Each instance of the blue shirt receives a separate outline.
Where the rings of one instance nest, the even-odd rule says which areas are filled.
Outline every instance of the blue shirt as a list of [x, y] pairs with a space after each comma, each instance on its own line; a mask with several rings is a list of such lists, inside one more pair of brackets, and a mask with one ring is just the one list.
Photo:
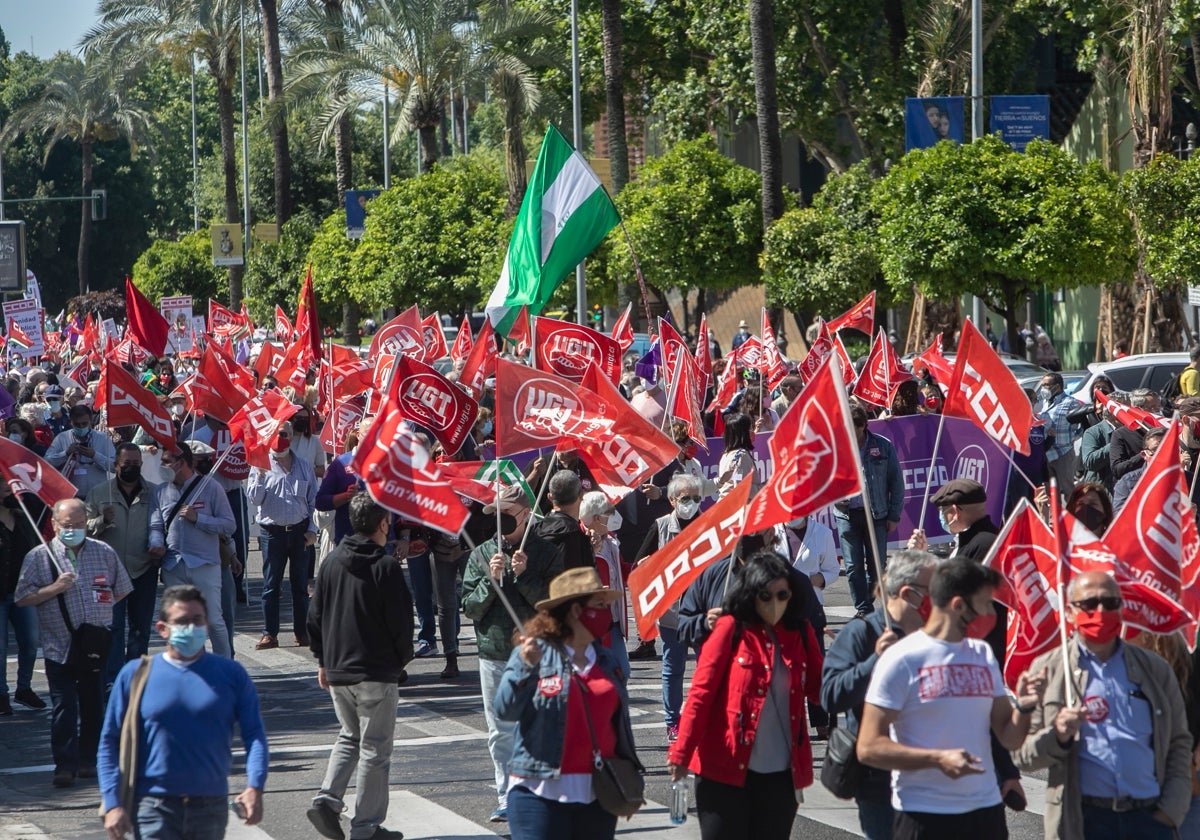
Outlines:
[[[171, 521], [165, 536], [165, 543], [169, 550], [162, 563], [163, 570], [172, 570], [181, 560], [189, 568], [220, 564], [220, 535], [233, 536], [236, 526], [231, 507], [225, 492], [213, 478], [195, 473], [181, 488], [170, 481], [160, 486], [158, 502], [163, 527], [179, 499], [182, 490], [189, 489], [183, 505], [197, 508], [197, 520], [193, 523], [178, 512]], [[199, 479], [193, 488], [192, 482]]]
[[247, 496], [258, 508], [257, 523], [264, 525], [290, 526], [305, 523], [308, 531], [316, 532], [312, 517], [318, 487], [312, 463], [292, 453], [290, 469], [284, 470], [279, 462], [272, 455], [270, 469], [253, 468], [247, 482]]
[[[190, 663], [169, 662], [162, 653], [154, 657], [140, 707], [139, 762], [136, 791], [137, 796], [227, 796], [232, 763], [233, 724], [238, 726], [246, 753], [247, 786], [263, 789], [268, 773], [268, 746], [255, 687], [241, 663], [206, 653]], [[115, 681], [106, 711], [97, 759], [99, 782], [105, 810], [118, 806], [120, 732], [139, 658], [126, 664]]]
[[1089, 676], [1083, 701], [1087, 708], [1086, 718], [1080, 730], [1079, 771], [1081, 793], [1086, 796], [1154, 799], [1160, 796], [1152, 744], [1153, 726], [1153, 708], [1138, 684], [1129, 680], [1124, 655], [1124, 643], [1118, 641], [1115, 653], [1104, 662], [1080, 645], [1079, 666]]
[[1047, 453], [1048, 459], [1052, 461], [1074, 451], [1073, 443], [1077, 427], [1068, 421], [1068, 416], [1081, 408], [1082, 404], [1063, 393], [1059, 393], [1047, 405], [1039, 416], [1054, 433], [1053, 441]]

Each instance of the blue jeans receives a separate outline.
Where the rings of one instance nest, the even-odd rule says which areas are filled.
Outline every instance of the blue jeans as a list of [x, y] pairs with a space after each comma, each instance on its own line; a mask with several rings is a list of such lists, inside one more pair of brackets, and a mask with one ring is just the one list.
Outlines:
[[587, 804], [575, 803], [563, 803], [539, 797], [521, 785], [509, 790], [507, 811], [508, 823], [512, 837], [521, 840], [611, 840], [615, 834], [617, 817], [604, 810], [596, 799]]
[[610, 630], [609, 637], [610, 647], [606, 648], [617, 662], [623, 674], [628, 679], [630, 675], [630, 663], [626, 646], [626, 641], [620, 629], [620, 625], [614, 622]]
[[265, 633], [272, 636], [278, 636], [280, 625], [280, 594], [285, 566], [288, 570], [292, 597], [293, 627], [294, 633], [300, 637], [307, 637], [306, 621], [308, 602], [308, 566], [305, 542], [305, 527], [299, 527], [290, 531], [271, 533], [263, 526], [264, 578], [262, 593]]
[[134, 828], [135, 840], [223, 840], [230, 813], [226, 797], [143, 796], [136, 801], [135, 808], [136, 816]]
[[893, 835], [894, 811], [889, 800], [868, 800], [858, 799], [856, 802], [860, 826], [867, 840], [892, 840]]
[[427, 552], [417, 556], [409, 557], [407, 561], [415, 610], [419, 621], [417, 641], [435, 645], [437, 638], [437, 627], [432, 565], [433, 561], [431, 555]]
[[459, 606], [461, 602], [461, 591], [459, 580], [466, 568], [467, 555], [453, 562], [433, 560], [434, 577], [433, 581], [437, 604], [437, 614], [439, 630], [442, 638], [443, 652], [447, 654], [458, 654], [458, 637], [461, 613]]
[[1171, 840], [1175, 835], [1174, 829], [1154, 819], [1154, 807], [1144, 808], [1123, 812], [1117, 812], [1104, 808], [1098, 808], [1083, 805], [1084, 835], [1089, 840]]
[[505, 808], [508, 788], [508, 763], [511, 759], [518, 722], [498, 720], [494, 712], [494, 701], [500, 681], [506, 668], [506, 661], [491, 660], [480, 657], [478, 663], [485, 720], [488, 733], [487, 746], [494, 765], [494, 774], [499, 808]]
[[663, 644], [662, 665], [662, 688], [666, 726], [678, 726], [683, 702], [683, 688], [688, 650], [687, 643], [679, 639], [676, 629], [659, 625], [658, 630]]
[[45, 671], [48, 682], [52, 708], [51, 725], [51, 747], [56, 770], [77, 773], [80, 767], [95, 767], [104, 706], [102, 673], [79, 677], [64, 665], [45, 658]]
[[1178, 828], [1180, 840], [1200, 840], [1200, 795], [1193, 795], [1190, 807], [1182, 823]]
[[129, 594], [113, 606], [112, 645], [106, 671], [106, 684], [112, 684], [124, 663], [147, 653], [157, 594], [158, 572], [156, 567], [146, 571], [140, 576], [132, 580], [133, 588]]
[[227, 490], [226, 494], [235, 520], [235, 531], [232, 536], [235, 546], [239, 562], [242, 567], [242, 572], [233, 578], [236, 586], [235, 593], [245, 594], [245, 570], [248, 551], [248, 542], [249, 525], [245, 495], [243, 490], [240, 486], [234, 489]]
[[12, 623], [18, 651], [18, 661], [16, 681], [16, 690], [30, 689], [32, 675], [40, 642], [39, 626], [35, 607], [29, 606], [17, 607], [14, 602], [14, 596], [10, 594], [0, 600], [0, 696], [5, 697], [9, 696], [9, 686], [7, 681], [8, 625]]
[[[865, 515], [863, 509], [850, 509], [849, 518], [835, 517], [851, 596], [857, 611], [869, 611], [873, 609], [874, 589], [879, 583]], [[887, 538], [886, 519], [881, 518], [874, 521], [874, 527], [877, 543], [882, 556], [881, 565], [886, 570]]]

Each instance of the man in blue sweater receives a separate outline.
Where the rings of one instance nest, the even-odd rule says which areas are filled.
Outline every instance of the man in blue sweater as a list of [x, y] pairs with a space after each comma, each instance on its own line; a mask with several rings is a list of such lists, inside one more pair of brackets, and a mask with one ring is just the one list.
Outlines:
[[112, 840], [122, 838], [137, 825], [139, 836], [172, 839], [185, 837], [206, 838], [223, 838], [230, 810], [227, 804], [232, 758], [230, 746], [235, 722], [239, 727], [246, 752], [247, 786], [234, 800], [247, 825], [260, 823], [263, 813], [262, 794], [268, 772], [268, 747], [255, 686], [240, 663], [204, 652], [208, 621], [207, 604], [199, 589], [188, 584], [168, 587], [163, 593], [157, 631], [167, 643], [167, 652], [149, 659], [149, 671], [137, 718], [140, 733], [131, 812], [121, 800], [119, 758], [122, 723], [130, 700], [131, 684], [142, 659], [129, 662], [118, 675], [107, 707], [98, 757], [98, 771], [106, 831]]

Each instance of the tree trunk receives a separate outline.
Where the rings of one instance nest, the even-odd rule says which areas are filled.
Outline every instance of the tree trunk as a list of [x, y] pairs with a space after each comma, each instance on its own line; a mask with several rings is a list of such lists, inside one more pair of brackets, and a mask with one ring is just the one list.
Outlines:
[[[237, 186], [238, 181], [234, 129], [234, 111], [231, 79], [225, 77], [217, 60], [210, 57], [209, 68], [216, 83], [218, 99], [218, 111], [224, 182], [224, 207], [226, 223], [236, 224], [240, 222], [240, 205]], [[230, 307], [236, 311], [240, 308], [243, 295], [244, 266], [229, 266], [229, 293]]]
[[291, 184], [291, 164], [286, 113], [281, 106], [283, 101], [283, 76], [279, 34], [279, 24], [277, 0], [259, 0], [262, 12], [264, 49], [269, 101], [275, 110], [269, 129], [271, 134], [274, 170], [274, 198], [276, 230], [280, 234], [283, 223], [289, 219], [292, 213]]
[[360, 307], [357, 301], [352, 299], [347, 299], [343, 304], [342, 310], [343, 322], [342, 328], [344, 345], [359, 347], [361, 341], [358, 330], [358, 324], [361, 317]]
[[750, 0], [749, 8], [750, 28], [755, 89], [756, 115], [761, 163], [763, 233], [783, 214], [784, 204], [781, 173], [782, 155], [777, 98], [777, 75], [772, 0]]
[[514, 218], [519, 211], [527, 185], [526, 167], [527, 153], [523, 138], [523, 102], [516, 96], [505, 97], [505, 163], [508, 193], [505, 211], [506, 218]]
[[428, 172], [435, 166], [438, 159], [438, 137], [439, 121], [420, 125], [418, 131], [420, 148], [421, 172]]
[[629, 179], [629, 167], [625, 112], [623, 58], [622, 54], [623, 30], [621, 15], [621, 0], [601, 0], [603, 52], [603, 66], [606, 103], [606, 118], [608, 153], [614, 194], [620, 193]]
[[353, 185], [352, 162], [352, 148], [351, 125], [350, 116], [346, 115], [339, 119], [335, 127], [334, 137], [335, 175], [338, 194], [338, 207], [345, 207], [345, 194]]
[[81, 195], [85, 197], [81, 201], [81, 210], [80, 233], [77, 252], [79, 295], [88, 293], [90, 283], [89, 272], [92, 201], [90, 197], [93, 181], [94, 148], [91, 139], [84, 139], [81, 144], [82, 170]]

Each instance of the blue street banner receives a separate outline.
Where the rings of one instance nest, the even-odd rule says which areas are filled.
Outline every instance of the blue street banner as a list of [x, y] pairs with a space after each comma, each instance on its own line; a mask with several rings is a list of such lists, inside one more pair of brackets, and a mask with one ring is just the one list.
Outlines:
[[965, 136], [964, 97], [936, 97], [922, 98], [910, 97], [905, 100], [905, 129], [906, 151], [934, 146], [942, 140], [949, 140], [962, 144]]
[[990, 114], [989, 129], [990, 133], [999, 133], [1003, 140], [1018, 152], [1023, 152], [1030, 141], [1036, 138], [1048, 140], [1050, 136], [1050, 108], [1049, 97], [1044, 95], [1030, 95], [1028, 96], [991, 96], [990, 101]]
[[346, 226], [346, 234], [348, 238], [353, 239], [361, 238], [365, 231], [365, 220], [368, 212], [367, 203], [380, 195], [381, 189], [369, 189], [367, 190], [348, 190], [345, 194]]

